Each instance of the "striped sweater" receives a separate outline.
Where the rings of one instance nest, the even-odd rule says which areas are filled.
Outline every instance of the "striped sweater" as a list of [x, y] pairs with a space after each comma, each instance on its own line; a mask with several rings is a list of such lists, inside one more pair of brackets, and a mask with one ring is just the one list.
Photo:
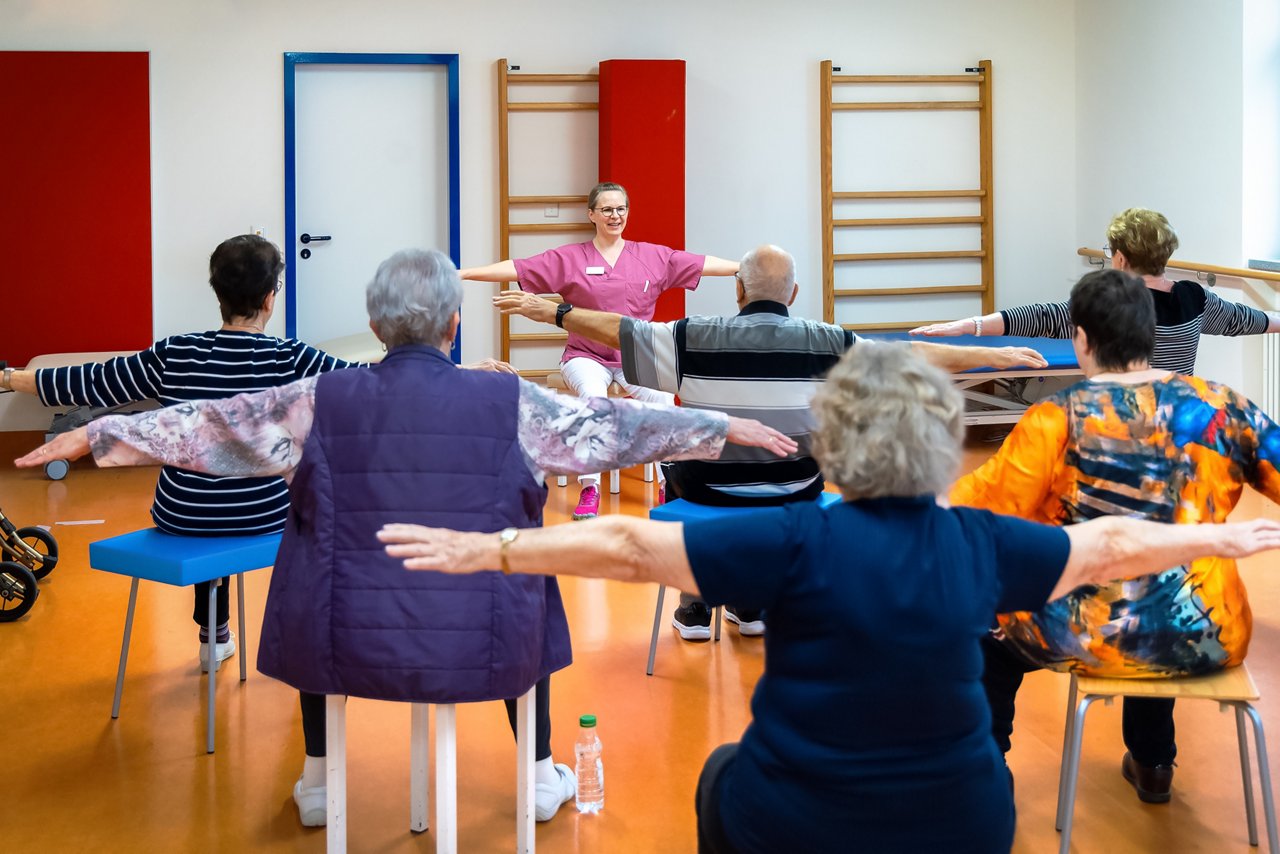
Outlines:
[[[1191, 375], [1194, 371], [1199, 341], [1202, 334], [1232, 336], [1261, 334], [1267, 331], [1271, 319], [1265, 312], [1251, 307], [1226, 301], [1194, 281], [1181, 280], [1174, 283], [1170, 292], [1150, 289], [1156, 308], [1156, 337], [1154, 350], [1150, 363], [1153, 368]], [[1069, 302], [1034, 304], [1001, 311], [1006, 335], [1032, 337], [1071, 338]]]
[[[286, 340], [250, 332], [223, 330], [171, 336], [136, 354], [85, 365], [37, 370], [36, 381], [40, 399], [47, 406], [79, 405], [97, 407], [115, 407], [151, 399], [165, 406], [194, 400], [227, 398], [241, 393], [261, 391], [325, 372], [355, 366], [293, 339]], [[178, 535], [206, 536], [273, 533], [283, 529], [289, 503], [288, 487], [280, 477], [252, 478], [213, 477], [165, 465], [160, 473], [151, 514], [158, 529]]]

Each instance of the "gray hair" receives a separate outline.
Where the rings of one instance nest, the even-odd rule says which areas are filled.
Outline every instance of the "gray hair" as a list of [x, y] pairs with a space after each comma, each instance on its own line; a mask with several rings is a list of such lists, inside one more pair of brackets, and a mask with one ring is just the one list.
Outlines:
[[422, 344], [438, 348], [444, 342], [451, 318], [461, 305], [462, 289], [456, 268], [450, 258], [437, 250], [402, 250], [383, 261], [366, 289], [366, 303], [369, 317], [377, 331], [378, 336], [388, 348], [408, 344]]
[[958, 470], [963, 429], [963, 400], [948, 376], [911, 352], [908, 344], [858, 342], [830, 372], [812, 404], [818, 425], [815, 435], [814, 455], [827, 479], [836, 484], [847, 499], [895, 496], [906, 497], [944, 491]]
[[777, 246], [765, 245], [749, 251], [741, 260], [738, 274], [748, 301], [764, 299], [785, 303], [790, 301], [795, 283], [795, 261], [791, 254]]

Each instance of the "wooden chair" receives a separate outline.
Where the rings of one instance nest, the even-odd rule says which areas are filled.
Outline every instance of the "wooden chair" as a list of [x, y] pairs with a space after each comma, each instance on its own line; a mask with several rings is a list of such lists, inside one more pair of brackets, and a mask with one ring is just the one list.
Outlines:
[[1061, 832], [1060, 853], [1068, 854], [1069, 850], [1085, 715], [1092, 703], [1100, 699], [1110, 706], [1116, 696], [1185, 700], [1200, 699], [1218, 702], [1223, 710], [1234, 709], [1249, 841], [1252, 846], [1258, 846], [1258, 840], [1245, 720], [1246, 714], [1253, 725], [1270, 854], [1280, 854], [1274, 803], [1262, 719], [1252, 704], [1259, 699], [1259, 692], [1244, 664], [1206, 676], [1163, 679], [1127, 679], [1080, 677], [1072, 674], [1067, 709], [1059, 790], [1056, 826]]
[[[457, 785], [456, 708], [454, 704], [438, 704], [436, 708], [436, 854], [457, 854]], [[347, 838], [346, 815], [346, 696], [329, 695], [326, 704], [327, 851], [331, 854], [345, 854]], [[517, 702], [517, 739], [516, 852], [527, 854], [535, 851], [535, 747], [533, 738], [535, 713], [534, 690], [532, 686]], [[413, 703], [411, 707], [410, 763], [410, 829], [415, 832], [428, 831], [429, 704]]]
[[111, 717], [118, 719], [140, 578], [178, 586], [187, 586], [210, 581], [208, 631], [210, 655], [207, 698], [207, 753], [214, 753], [216, 674], [221, 665], [213, 654], [216, 643], [216, 588], [223, 576], [236, 575], [239, 615], [239, 646], [240, 682], [247, 680], [248, 638], [245, 625], [243, 572], [273, 566], [281, 538], [280, 534], [221, 537], [189, 537], [170, 535], [151, 528], [91, 543], [89, 553], [91, 568], [132, 577], [132, 581], [120, 656]]

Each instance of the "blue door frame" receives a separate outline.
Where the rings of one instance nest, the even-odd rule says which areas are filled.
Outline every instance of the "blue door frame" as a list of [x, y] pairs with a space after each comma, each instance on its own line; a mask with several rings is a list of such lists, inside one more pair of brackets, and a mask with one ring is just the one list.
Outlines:
[[[297, 300], [296, 219], [296, 132], [295, 69], [301, 64], [356, 65], [444, 65], [447, 71], [449, 126], [449, 161], [450, 223], [449, 254], [456, 266], [460, 266], [460, 180], [459, 157], [459, 54], [322, 53], [286, 52], [284, 56], [284, 142], [285, 172], [286, 296], [286, 335], [296, 337]], [[454, 361], [460, 362], [461, 334], [460, 329], [450, 354]]]

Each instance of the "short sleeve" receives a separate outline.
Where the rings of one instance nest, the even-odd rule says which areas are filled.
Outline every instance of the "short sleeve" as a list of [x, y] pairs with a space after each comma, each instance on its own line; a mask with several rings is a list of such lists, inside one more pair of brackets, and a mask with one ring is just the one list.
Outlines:
[[630, 383], [675, 394], [679, 394], [677, 327], [683, 320], [664, 323], [656, 323], [623, 316], [620, 323], [619, 336], [621, 359], [625, 379]]
[[664, 290], [675, 288], [693, 290], [697, 288], [700, 282], [705, 264], [705, 256], [686, 252], [681, 250], [671, 250], [671, 254], [667, 261], [667, 267], [664, 284]]
[[524, 291], [537, 294], [556, 293], [568, 278], [569, 262], [568, 253], [573, 246], [563, 246], [554, 248], [527, 258], [514, 260], [519, 284]]
[[702, 598], [711, 606], [731, 603], [743, 608], [762, 609], [774, 606], [788, 585], [800, 554], [794, 507], [777, 507], [749, 513], [736, 514], [719, 519], [688, 523], [684, 527], [684, 541], [687, 556]]
[[995, 554], [1000, 591], [997, 607], [998, 614], [1016, 611], [1036, 611], [1044, 606], [1065, 569], [1070, 552], [1069, 538], [1061, 527], [1031, 522], [1013, 517], [984, 513], [988, 518], [992, 546]]

